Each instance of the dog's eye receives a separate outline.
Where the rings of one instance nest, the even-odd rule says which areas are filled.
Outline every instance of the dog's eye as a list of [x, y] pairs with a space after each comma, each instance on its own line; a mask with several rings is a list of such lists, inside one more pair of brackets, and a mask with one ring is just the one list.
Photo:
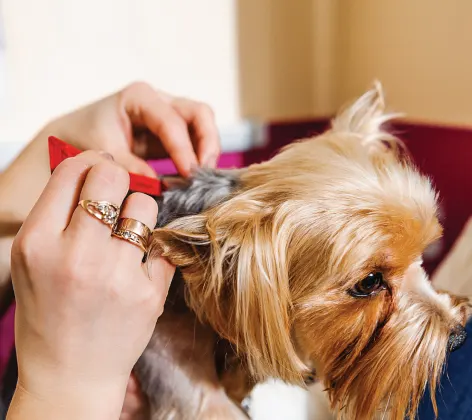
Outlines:
[[349, 292], [352, 296], [357, 297], [365, 297], [370, 296], [379, 291], [384, 289], [385, 285], [382, 273], [376, 272], [378, 273], [373, 273], [369, 274], [366, 278], [356, 284]]

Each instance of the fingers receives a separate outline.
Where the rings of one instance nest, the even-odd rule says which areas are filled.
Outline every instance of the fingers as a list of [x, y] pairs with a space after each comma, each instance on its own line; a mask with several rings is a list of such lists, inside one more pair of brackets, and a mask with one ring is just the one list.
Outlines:
[[65, 160], [56, 168], [44, 190], [23, 226], [34, 226], [34, 228], [41, 228], [44, 224], [44, 220], [48, 221], [46, 226], [49, 234], [62, 232], [68, 225], [72, 214], [77, 206], [79, 196], [87, 174], [91, 167], [99, 162], [103, 162], [106, 160], [97, 152], [88, 151], [81, 154], [76, 157]]
[[138, 381], [134, 373], [131, 373], [127, 387], [127, 392], [134, 393], [136, 393], [140, 391], [140, 389]]
[[143, 393], [134, 375], [132, 374], [129, 381], [127, 388], [123, 406], [121, 415], [119, 420], [132, 420], [149, 419], [149, 405], [148, 401], [146, 397]]
[[152, 178], [157, 178], [157, 174], [144, 160], [133, 154], [127, 154], [121, 158], [120, 162], [129, 172], [138, 174], [146, 176]]
[[[125, 201], [121, 211], [120, 218], [127, 218], [134, 219], [144, 224], [152, 231], [156, 225], [158, 209], [155, 200], [145, 194], [139, 193], [132, 193]], [[114, 237], [117, 243], [118, 253], [123, 258], [129, 258], [133, 259], [140, 264], [143, 258], [144, 252], [137, 246], [123, 239]]]
[[[147, 274], [147, 277], [151, 280], [154, 287], [160, 295], [166, 296], [170, 286], [173, 277], [175, 272], [175, 267], [170, 264], [166, 259], [160, 257], [150, 259], [144, 264], [144, 268]], [[163, 302], [166, 300], [164, 298]]]
[[[155, 295], [159, 297], [161, 304], [156, 304], [156, 308], [163, 306], [175, 269], [170, 263], [163, 259], [154, 259], [143, 264], [142, 263], [144, 252], [140, 247], [124, 239], [113, 236], [111, 237], [116, 243], [116, 253], [112, 253], [121, 261], [134, 261], [141, 266], [145, 274], [146, 285], [154, 289]], [[151, 230], [155, 227], [158, 210], [156, 202], [150, 197], [141, 193], [133, 193], [124, 202], [120, 216], [120, 218], [127, 218], [134, 219], [144, 224]]]
[[192, 129], [192, 135], [196, 148], [199, 164], [203, 167], [207, 167], [212, 168], [216, 166], [220, 153], [220, 141], [219, 134], [217, 129], [213, 112], [208, 105], [182, 98], [178, 98], [172, 102], [173, 106], [186, 122]]
[[169, 103], [163, 100], [157, 92], [148, 85], [143, 83], [138, 83], [132, 85], [121, 93], [121, 99], [132, 124], [136, 126], [145, 126], [159, 138], [179, 172], [184, 176], [189, 176], [192, 170], [198, 165], [198, 161], [192, 145], [186, 123], [182, 119]]
[[[102, 161], [93, 166], [89, 171], [87, 175], [80, 194], [79, 201], [83, 200], [106, 201], [118, 207], [120, 207], [129, 189], [129, 174], [125, 169], [110, 161]], [[71, 233], [77, 233], [86, 234], [90, 239], [100, 241], [106, 241], [110, 236], [110, 227], [90, 214], [76, 202], [76, 206], [67, 230]]]

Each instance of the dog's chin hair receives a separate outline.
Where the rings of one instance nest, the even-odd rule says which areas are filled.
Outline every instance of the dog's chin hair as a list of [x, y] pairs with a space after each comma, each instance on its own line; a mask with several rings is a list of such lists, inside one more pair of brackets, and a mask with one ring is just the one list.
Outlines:
[[[426, 302], [416, 302], [404, 295], [397, 301], [390, 302], [385, 296], [379, 296], [366, 313], [354, 310], [351, 304], [338, 298], [313, 301], [311, 308], [299, 312], [296, 328], [300, 337], [307, 337], [311, 330], [311, 345], [302, 344], [302, 348], [309, 348], [310, 352], [304, 354], [304, 358], [316, 361], [314, 366], [329, 395], [333, 411], [338, 412], [341, 419], [395, 419], [414, 418], [420, 401], [428, 384], [433, 406], [436, 412], [436, 387], [443, 369], [450, 330], [440, 316], [432, 315]], [[453, 311], [460, 316], [467, 307], [466, 299], [452, 299]], [[333, 322], [337, 317], [340, 322]]]
[[366, 350], [354, 357], [337, 358], [333, 360], [327, 354], [327, 369], [325, 382], [333, 407], [337, 409], [342, 419], [363, 419], [386, 418], [394, 420], [402, 420], [406, 417], [414, 420], [421, 399], [428, 384], [434, 410], [437, 416], [436, 388], [444, 366], [448, 333], [438, 320], [410, 319], [411, 327], [404, 320], [396, 319], [394, 315], [389, 322], [389, 327], [384, 328], [376, 343], [368, 342]]

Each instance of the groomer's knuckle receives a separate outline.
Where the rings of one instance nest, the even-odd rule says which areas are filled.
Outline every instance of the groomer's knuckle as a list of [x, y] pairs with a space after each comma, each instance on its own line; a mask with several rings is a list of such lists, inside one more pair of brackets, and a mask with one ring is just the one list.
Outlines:
[[86, 169], [89, 165], [86, 159], [67, 158], [57, 166], [54, 172], [53, 176], [58, 177], [64, 178], [68, 178], [75, 177]]
[[153, 315], [157, 312], [159, 312], [161, 307], [164, 308], [165, 298], [163, 299], [162, 295], [156, 292], [155, 287], [143, 287], [141, 291], [137, 296], [138, 303], [143, 310], [148, 314]]
[[20, 232], [16, 237], [12, 245], [11, 254], [12, 261], [21, 263], [27, 266], [35, 265], [41, 255], [40, 251], [41, 247], [34, 232], [31, 228], [29, 231], [24, 232]]
[[76, 156], [73, 160], [81, 162], [93, 163], [98, 161], [102, 159], [102, 158], [97, 150], [88, 150], [83, 152]]
[[87, 277], [87, 262], [83, 252], [78, 246], [76, 246], [67, 250], [64, 254], [60, 265], [61, 277], [64, 283], [82, 287], [84, 282]]
[[117, 185], [122, 186], [129, 183], [129, 175], [127, 171], [122, 167], [114, 162], [108, 161], [103, 161], [94, 166], [94, 176], [102, 182], [106, 183], [108, 185]]
[[81, 269], [79, 271], [75, 265], [65, 261], [60, 270], [61, 272], [61, 284], [69, 289], [73, 287], [75, 289], [83, 289], [85, 282], [85, 278], [84, 274]]
[[[139, 208], [142, 213], [153, 216], [158, 213], [158, 205], [155, 199], [146, 194], [137, 192], [138, 193], [132, 193], [128, 198], [128, 203], [132, 204], [134, 208]], [[155, 226], [147, 226], [151, 229]]]
[[198, 116], [203, 119], [212, 120], [216, 117], [213, 110], [211, 106], [203, 102], [196, 102], [194, 106], [195, 106], [195, 110]]
[[[121, 276], [116, 276], [114, 281], [109, 285], [108, 290], [108, 295], [112, 301], [119, 302], [127, 302], [131, 300], [130, 298], [131, 296], [129, 292], [123, 283], [119, 280]], [[129, 304], [125, 306], [130, 306]]]
[[154, 89], [153, 88], [149, 83], [142, 81], [135, 81], [126, 86], [122, 91], [124, 95], [135, 95], [139, 96], [144, 95], [148, 95], [154, 93]]
[[135, 293], [134, 299], [135, 299], [137, 304], [141, 307], [145, 309], [148, 309], [152, 304], [153, 300], [153, 296], [152, 291], [151, 291], [146, 287], [142, 287], [140, 290]]
[[66, 260], [64, 260], [59, 269], [56, 285], [57, 290], [58, 294], [73, 295], [84, 290], [86, 282], [83, 274], [81, 270], [77, 270], [74, 265], [70, 263]]

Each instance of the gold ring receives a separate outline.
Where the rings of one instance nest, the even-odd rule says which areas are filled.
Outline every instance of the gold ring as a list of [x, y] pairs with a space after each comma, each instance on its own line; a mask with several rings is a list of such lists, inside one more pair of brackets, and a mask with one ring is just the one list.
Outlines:
[[109, 226], [114, 226], [119, 216], [120, 207], [106, 201], [85, 200], [81, 200], [78, 204], [90, 214], [99, 220], [103, 223]]
[[127, 241], [139, 247], [146, 253], [147, 253], [148, 248], [151, 235], [151, 231], [146, 225], [139, 221], [135, 219], [129, 218], [120, 218], [117, 222], [113, 229], [112, 234], [114, 236]]

